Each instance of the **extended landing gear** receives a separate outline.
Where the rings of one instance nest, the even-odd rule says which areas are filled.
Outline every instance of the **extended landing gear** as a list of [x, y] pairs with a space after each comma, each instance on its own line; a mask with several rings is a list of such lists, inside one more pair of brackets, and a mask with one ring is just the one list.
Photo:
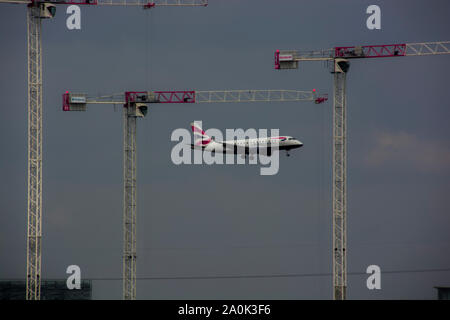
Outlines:
[[287, 155], [285, 156], [290, 157], [289, 151], [287, 149], [286, 154]]

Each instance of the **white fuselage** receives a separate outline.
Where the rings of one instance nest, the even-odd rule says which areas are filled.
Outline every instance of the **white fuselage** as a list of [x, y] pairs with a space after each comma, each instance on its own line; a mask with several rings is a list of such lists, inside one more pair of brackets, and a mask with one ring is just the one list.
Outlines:
[[280, 136], [278, 137], [272, 137], [248, 139], [237, 140], [217, 141], [212, 140], [210, 143], [205, 146], [196, 146], [195, 149], [201, 149], [205, 151], [222, 153], [247, 154], [259, 153], [260, 150], [268, 149], [273, 148], [277, 148], [280, 150], [289, 150], [302, 147], [303, 143], [296, 139], [290, 136]]

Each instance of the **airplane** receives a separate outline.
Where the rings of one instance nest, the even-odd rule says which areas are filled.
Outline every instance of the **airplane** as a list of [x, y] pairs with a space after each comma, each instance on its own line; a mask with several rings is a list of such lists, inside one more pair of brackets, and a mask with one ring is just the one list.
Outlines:
[[210, 137], [199, 127], [195, 123], [191, 123], [191, 128], [195, 138], [194, 144], [190, 144], [192, 149], [201, 150], [210, 152], [241, 154], [242, 159], [248, 155], [252, 160], [255, 153], [263, 153], [264, 155], [271, 156], [272, 150], [271, 146], [278, 147], [279, 150], [285, 150], [287, 156], [290, 156], [289, 151], [303, 146], [303, 143], [291, 136], [281, 136], [239, 140], [217, 141]]

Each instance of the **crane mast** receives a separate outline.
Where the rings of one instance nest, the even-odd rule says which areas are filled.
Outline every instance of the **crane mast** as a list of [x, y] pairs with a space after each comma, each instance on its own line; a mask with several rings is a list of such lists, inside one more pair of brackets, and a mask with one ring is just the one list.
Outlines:
[[347, 178], [347, 127], [346, 75], [350, 66], [349, 60], [353, 59], [435, 55], [450, 54], [450, 41], [441, 41], [437, 42], [408, 43], [396, 44], [337, 47], [330, 49], [311, 51], [283, 50], [276, 50], [274, 57], [275, 69], [297, 69], [300, 62], [309, 61], [326, 61], [333, 75], [334, 85], [333, 110], [333, 152], [332, 167], [333, 171], [332, 186], [332, 205], [333, 251], [332, 255], [333, 259], [332, 267], [333, 273], [333, 299], [338, 300], [345, 300], [347, 296]]
[[[41, 20], [54, 17], [57, 5], [104, 5], [127, 6], [140, 6], [147, 9], [160, 6], [207, 6], [207, 0], [72, 0], [0, 0], [0, 3], [27, 4], [27, 13], [28, 87], [28, 169], [27, 210], [27, 261], [26, 300], [40, 300], [41, 269], [42, 213], [42, 117], [43, 112], [42, 97], [42, 59]], [[125, 187], [130, 193], [131, 204], [124, 209], [124, 221], [131, 222], [135, 224], [135, 199], [135, 187], [133, 187], [133, 175], [135, 178], [135, 150], [132, 138], [135, 127], [135, 122], [131, 119], [127, 123], [131, 136], [127, 143], [127, 156], [130, 160], [123, 164], [129, 167], [130, 178], [124, 179], [130, 182]], [[124, 298], [134, 299], [136, 295], [135, 290], [135, 257], [131, 258], [135, 249], [135, 237], [129, 235], [127, 230], [126, 241], [131, 241], [124, 248], [124, 269], [129, 280], [124, 282]], [[134, 227], [126, 228], [132, 235], [135, 231]]]
[[123, 298], [126, 300], [134, 300], [136, 297], [136, 261], [137, 257], [136, 244], [136, 225], [136, 187], [137, 189], [136, 180], [136, 116], [131, 115], [131, 108], [123, 108], [123, 128], [124, 132], [123, 141], [123, 186], [124, 190], [123, 211], [123, 235], [124, 239], [123, 244]]

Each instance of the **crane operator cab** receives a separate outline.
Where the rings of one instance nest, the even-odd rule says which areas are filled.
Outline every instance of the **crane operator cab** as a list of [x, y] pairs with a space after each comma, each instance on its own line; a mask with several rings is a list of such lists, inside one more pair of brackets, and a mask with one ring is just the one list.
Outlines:
[[56, 13], [56, 7], [54, 4], [48, 3], [41, 3], [40, 6], [40, 16], [38, 17], [45, 19], [49, 19], [54, 17]]

